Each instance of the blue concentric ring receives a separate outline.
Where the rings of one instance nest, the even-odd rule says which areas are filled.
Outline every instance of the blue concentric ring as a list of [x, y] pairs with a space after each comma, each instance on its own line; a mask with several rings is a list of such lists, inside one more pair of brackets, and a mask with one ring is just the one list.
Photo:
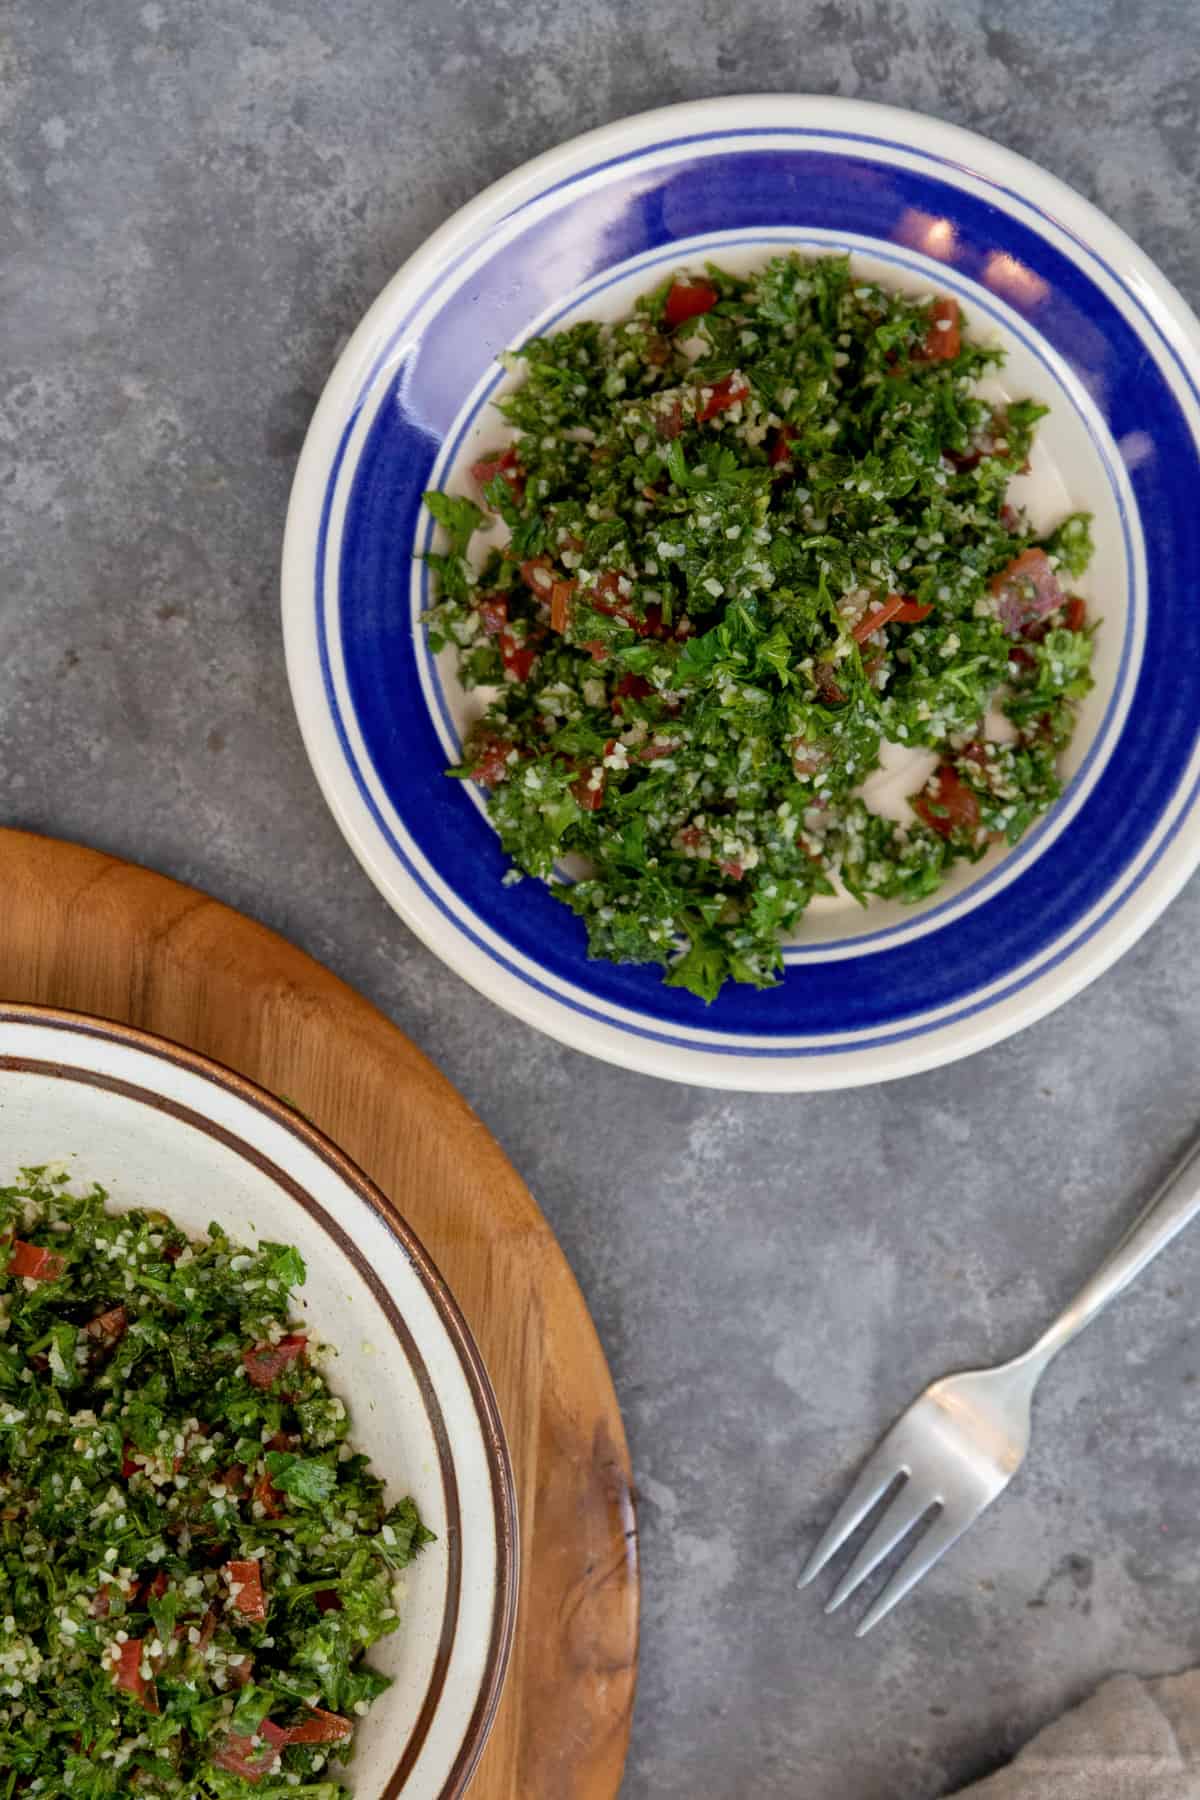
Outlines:
[[[1005, 979], [1040, 957], [1039, 975], [1072, 953], [1126, 902], [1104, 899], [1146, 852], [1193, 751], [1200, 708], [1200, 612], [1192, 603], [1200, 544], [1187, 497], [1197, 478], [1197, 446], [1157, 360], [1170, 357], [1195, 395], [1190, 374], [1138, 294], [1085, 246], [1083, 256], [1123, 293], [1119, 309], [1083, 265], [997, 203], [1007, 191], [993, 182], [987, 201], [957, 183], [955, 165], [924, 151], [934, 174], [886, 161], [907, 147], [859, 134], [773, 130], [796, 147], [762, 149], [751, 130], [670, 140], [609, 161], [527, 199], [506, 224], [482, 267], [464, 256], [438, 279], [435, 307], [415, 335], [409, 325], [435, 297], [423, 294], [363, 382], [329, 475], [318, 541], [316, 628], [328, 703], [358, 789], [395, 856], [457, 930], [531, 988], [608, 1025], [687, 1050], [787, 1057], [864, 1049], [934, 1031], [1020, 990], [1031, 974]], [[860, 957], [792, 966], [781, 989], [724, 994], [712, 1009], [660, 984], [656, 972], [587, 962], [580, 924], [537, 884], [503, 888], [505, 864], [490, 828], [443, 770], [445, 760], [421, 690], [407, 598], [419, 500], [438, 451], [494, 351], [520, 335], [556, 276], [546, 263], [563, 211], [536, 211], [547, 196], [586, 180], [570, 201], [570, 256], [598, 283], [631, 258], [718, 230], [742, 229], [765, 240], [773, 226], [827, 228], [835, 209], [842, 227], [892, 250], [897, 216], [904, 207], [954, 219], [962, 248], [958, 266], [968, 282], [997, 250], [1036, 270], [1045, 295], [1027, 309], [1030, 346], [1044, 339], [1089, 387], [1110, 434], [1148, 433], [1156, 454], [1129, 476], [1151, 563], [1145, 650], [1129, 714], [1114, 753], [1064, 835], [992, 898], [981, 890], [971, 911], [932, 937]], [[336, 593], [335, 624], [354, 716], [370, 765], [364, 770], [350, 743], [331, 666], [324, 595]], [[327, 567], [330, 517], [339, 487], [347, 494], [336, 569]], [[375, 776], [416, 854], [401, 843], [371, 789]], [[422, 858], [461, 901], [449, 906], [421, 870]], [[1178, 828], [1178, 820], [1134, 878], [1144, 882]], [[671, 148], [681, 159], [647, 170], [646, 161]], [[361, 409], [375, 406], [368, 431], [356, 431]], [[815, 1040], [805, 1051], [784, 1040], [802, 1036]], [[382, 401], [372, 389], [388, 368]]]

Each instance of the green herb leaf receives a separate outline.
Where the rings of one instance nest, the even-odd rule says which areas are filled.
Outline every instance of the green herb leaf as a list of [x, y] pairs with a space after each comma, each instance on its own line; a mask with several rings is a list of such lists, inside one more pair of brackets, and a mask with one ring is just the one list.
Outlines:
[[305, 1506], [318, 1505], [330, 1496], [336, 1484], [336, 1471], [326, 1463], [317, 1459], [300, 1457], [292, 1453], [269, 1451], [264, 1460], [272, 1485]]
[[459, 558], [465, 554], [471, 538], [484, 521], [485, 515], [475, 503], [466, 497], [453, 497], [434, 490], [425, 493], [424, 499], [429, 511], [446, 532], [449, 540], [449, 555]]

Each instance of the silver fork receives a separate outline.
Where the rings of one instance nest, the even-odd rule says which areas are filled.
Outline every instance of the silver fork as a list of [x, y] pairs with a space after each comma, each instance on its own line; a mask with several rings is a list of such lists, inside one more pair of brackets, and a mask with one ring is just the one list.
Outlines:
[[797, 1585], [804, 1587], [817, 1576], [897, 1480], [902, 1483], [827, 1603], [828, 1614], [840, 1607], [918, 1524], [937, 1509], [928, 1529], [856, 1627], [861, 1638], [911, 1590], [1012, 1480], [1029, 1447], [1033, 1391], [1050, 1361], [1092, 1321], [1200, 1211], [1200, 1145], [1197, 1141], [1101, 1266], [1042, 1337], [1026, 1353], [1000, 1366], [950, 1375], [930, 1385], [884, 1437], [810, 1557]]

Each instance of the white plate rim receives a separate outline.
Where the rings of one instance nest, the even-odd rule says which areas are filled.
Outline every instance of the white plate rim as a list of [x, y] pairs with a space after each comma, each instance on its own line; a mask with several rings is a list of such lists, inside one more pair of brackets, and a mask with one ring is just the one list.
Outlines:
[[975, 1011], [914, 1041], [898, 1039], [819, 1055], [749, 1057], [705, 1044], [684, 1048], [568, 1010], [509, 975], [450, 926], [377, 839], [372, 822], [341, 762], [316, 662], [311, 601], [317, 527], [328, 469], [352, 401], [370, 372], [379, 345], [407, 292], [476, 242], [487, 229], [548, 184], [672, 134], [729, 133], [799, 125], [833, 132], [886, 133], [1034, 200], [1070, 238], [1097, 247], [1136, 284], [1178, 356], [1200, 364], [1200, 326], [1176, 290], [1119, 227], [1073, 189], [1021, 156], [963, 128], [877, 103], [822, 96], [750, 95], [689, 102], [648, 112], [585, 133], [521, 166], [463, 207], [416, 251], [373, 303], [343, 351], [319, 402], [300, 458], [289, 504], [282, 565], [282, 604], [288, 673], [304, 742], [322, 791], [352, 849], [385, 898], [422, 940], [485, 995], [551, 1037], [618, 1065], [669, 1079], [751, 1091], [821, 1091], [871, 1083], [934, 1068], [997, 1042], [1059, 1006], [1109, 967], [1156, 919], [1200, 862], [1200, 815], [1191, 799], [1148, 846], [1131, 875], [1138, 887], [1127, 903], [1117, 894], [1084, 945], [1066, 951], [1019, 992], [992, 1006], [984, 995]]

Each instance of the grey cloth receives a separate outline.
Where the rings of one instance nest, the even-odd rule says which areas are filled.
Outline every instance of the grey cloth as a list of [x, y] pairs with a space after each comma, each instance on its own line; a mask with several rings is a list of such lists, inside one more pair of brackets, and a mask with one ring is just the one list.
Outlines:
[[1200, 1669], [1147, 1682], [1128, 1675], [1111, 1678], [1084, 1703], [1043, 1730], [1009, 1766], [961, 1793], [961, 1800], [1200, 1800]]

